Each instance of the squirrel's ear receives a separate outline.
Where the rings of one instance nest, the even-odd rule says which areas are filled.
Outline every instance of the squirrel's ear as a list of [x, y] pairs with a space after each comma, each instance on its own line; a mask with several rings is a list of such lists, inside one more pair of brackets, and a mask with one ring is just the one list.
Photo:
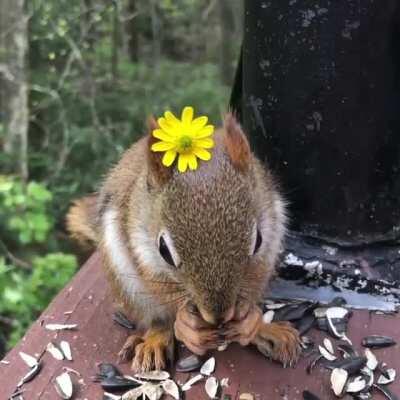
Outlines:
[[247, 139], [238, 121], [233, 113], [228, 113], [224, 119], [224, 128], [225, 132], [224, 141], [227, 152], [234, 167], [243, 172], [247, 172], [249, 168], [250, 164], [250, 147]]
[[159, 186], [167, 182], [170, 178], [172, 174], [172, 168], [169, 168], [163, 165], [162, 162], [163, 153], [159, 152], [155, 152], [151, 150], [151, 146], [158, 140], [152, 135], [153, 130], [159, 128], [157, 122], [153, 116], [150, 116], [147, 121], [147, 149], [148, 169], [148, 186], [153, 187]]

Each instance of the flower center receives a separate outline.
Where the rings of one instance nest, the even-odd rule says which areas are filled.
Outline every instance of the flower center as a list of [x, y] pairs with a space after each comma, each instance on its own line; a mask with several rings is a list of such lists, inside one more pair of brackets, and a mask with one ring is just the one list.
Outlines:
[[187, 135], [182, 135], [179, 140], [179, 144], [182, 150], [187, 150], [191, 148], [192, 146], [193, 141], [191, 137]]

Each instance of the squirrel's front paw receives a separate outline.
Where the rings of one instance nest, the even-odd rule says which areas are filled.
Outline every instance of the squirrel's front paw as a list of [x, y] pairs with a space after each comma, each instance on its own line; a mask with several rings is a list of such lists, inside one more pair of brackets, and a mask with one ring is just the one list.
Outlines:
[[166, 329], [158, 329], [150, 328], [143, 337], [133, 335], [129, 337], [119, 353], [120, 360], [125, 361], [133, 358], [131, 369], [137, 372], [143, 372], [153, 370], [161, 370], [165, 368], [167, 359], [172, 360], [174, 348], [173, 335], [172, 330]]
[[260, 326], [256, 336], [252, 341], [257, 347], [260, 352], [274, 360], [281, 362], [284, 366], [296, 363], [301, 353], [300, 338], [298, 331], [292, 327], [288, 322], [273, 322], [271, 323], [262, 323]]

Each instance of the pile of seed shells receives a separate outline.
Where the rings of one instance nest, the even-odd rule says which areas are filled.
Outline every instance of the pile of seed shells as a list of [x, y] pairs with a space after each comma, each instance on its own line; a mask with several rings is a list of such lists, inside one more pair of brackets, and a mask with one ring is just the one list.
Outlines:
[[[330, 371], [330, 385], [335, 396], [342, 397], [347, 394], [358, 400], [364, 400], [373, 399], [373, 392], [379, 392], [390, 400], [398, 400], [397, 396], [391, 392], [389, 385], [396, 379], [396, 370], [379, 361], [375, 349], [392, 346], [397, 343], [391, 337], [376, 335], [366, 336], [361, 343], [365, 348], [361, 354], [356, 349], [347, 334], [347, 324], [352, 315], [352, 311], [345, 307], [345, 301], [341, 298], [335, 298], [331, 304], [325, 305], [307, 301], [303, 302], [284, 302], [266, 301], [263, 318], [264, 322], [281, 321], [290, 321], [299, 331], [302, 336], [302, 343], [305, 353], [318, 353], [306, 369], [309, 374], [316, 365], [320, 365]], [[336, 347], [329, 338], [325, 338], [322, 344], [315, 349], [311, 340], [304, 335], [313, 327], [328, 333], [336, 342]], [[319, 400], [318, 396], [308, 391], [303, 391], [303, 400]]]
[[[213, 356], [203, 363], [200, 358], [194, 355], [191, 355], [178, 362], [177, 370], [183, 372], [189, 372], [198, 371], [200, 372], [182, 384], [179, 384], [170, 378], [170, 374], [165, 371], [153, 371], [135, 374], [134, 376], [124, 375], [113, 365], [108, 363], [103, 363], [99, 365], [99, 373], [94, 377], [94, 381], [99, 382], [104, 390], [103, 400], [134, 400], [144, 398], [151, 400], [159, 400], [164, 394], [168, 394], [174, 399], [178, 400], [183, 397], [183, 393], [189, 391], [195, 385], [203, 380], [205, 391], [210, 399], [216, 399], [220, 395], [222, 388], [228, 386], [228, 382], [227, 378], [219, 380], [212, 375], [215, 369], [215, 359]], [[114, 391], [124, 391], [122, 395], [113, 394]], [[223, 398], [229, 400], [229, 396]]]
[[[46, 352], [50, 354], [55, 359], [59, 361], [65, 360], [72, 361], [72, 353], [70, 345], [67, 341], [63, 340], [58, 343], [50, 342], [37, 358], [24, 352], [20, 352], [19, 354], [21, 358], [29, 368], [28, 372], [20, 379], [10, 399], [15, 400], [23, 400], [23, 385], [31, 381], [37, 377], [42, 370], [43, 363], [42, 363], [41, 359]], [[64, 367], [63, 372], [54, 379], [54, 387], [60, 398], [67, 400], [72, 398], [74, 388], [70, 373], [74, 373], [80, 377], [80, 374], [71, 368]], [[47, 324], [44, 328], [51, 331], [72, 330], [77, 328], [76, 324]]]

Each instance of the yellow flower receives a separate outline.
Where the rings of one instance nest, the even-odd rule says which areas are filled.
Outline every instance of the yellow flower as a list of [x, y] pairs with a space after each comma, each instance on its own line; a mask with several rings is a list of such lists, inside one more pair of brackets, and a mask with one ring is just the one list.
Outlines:
[[186, 106], [182, 112], [181, 119], [178, 119], [172, 112], [168, 111], [164, 112], [164, 117], [160, 117], [157, 121], [160, 129], [155, 129], [152, 133], [154, 137], [160, 140], [152, 145], [151, 150], [155, 152], [165, 152], [161, 162], [167, 167], [171, 166], [178, 156], [178, 171], [185, 172], [189, 166], [189, 170], [196, 170], [198, 166], [197, 158], [206, 161], [211, 160], [211, 154], [207, 149], [213, 148], [214, 144], [212, 137], [214, 130], [214, 125], [207, 125], [208, 119], [205, 115], [193, 119], [194, 113], [193, 108]]

